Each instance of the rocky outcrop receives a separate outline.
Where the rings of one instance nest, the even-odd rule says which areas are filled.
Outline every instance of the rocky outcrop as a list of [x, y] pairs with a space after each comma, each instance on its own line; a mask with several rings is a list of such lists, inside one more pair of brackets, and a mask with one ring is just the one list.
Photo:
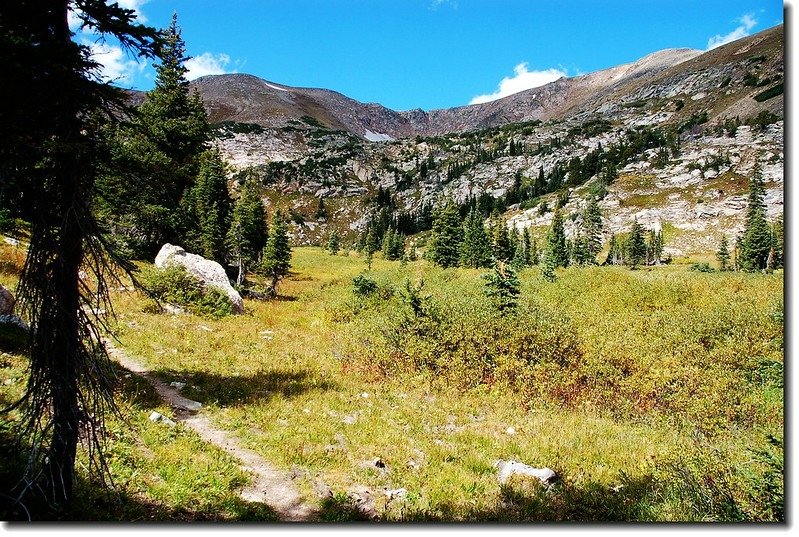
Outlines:
[[232, 287], [223, 267], [218, 263], [195, 254], [188, 253], [181, 247], [167, 243], [161, 249], [155, 259], [155, 265], [160, 268], [175, 264], [181, 265], [191, 274], [198, 278], [206, 285], [214, 287], [226, 294], [231, 301], [235, 313], [244, 313], [243, 301], [239, 293]]

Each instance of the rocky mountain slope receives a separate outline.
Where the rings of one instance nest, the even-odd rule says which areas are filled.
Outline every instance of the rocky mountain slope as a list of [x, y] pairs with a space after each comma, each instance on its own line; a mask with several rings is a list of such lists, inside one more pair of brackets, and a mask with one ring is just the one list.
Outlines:
[[[414, 214], [450, 196], [458, 202], [487, 195], [499, 198], [520, 185], [526, 189], [538, 174], [566, 168], [573, 159], [589, 160], [591, 152], [627, 146], [645, 135], [652, 139], [623, 161], [617, 179], [606, 187], [601, 205], [605, 212], [607, 234], [626, 230], [634, 217], [647, 227], [664, 229], [667, 250], [675, 255], [713, 251], [723, 232], [732, 238], [742, 226], [747, 179], [758, 162], [766, 180], [769, 215], [782, 214], [783, 192], [783, 27], [779, 26], [707, 52], [676, 48], [651, 54], [634, 63], [556, 82], [488, 103], [444, 110], [396, 112], [376, 104], [362, 104], [330, 90], [291, 88], [246, 75], [207, 76], [194, 82], [217, 126], [217, 143], [233, 168], [234, 183], [252, 176], [262, 182], [269, 205], [283, 207], [292, 214], [297, 242], [319, 243], [333, 227], [355, 237], [377, 210], [376, 195], [388, 191], [394, 212]], [[587, 197], [596, 193], [599, 173], [579, 179], [566, 172], [562, 188], [511, 205], [506, 216], [511, 224], [544, 233], [557, 197], [565, 199], [567, 214], [576, 214]]]

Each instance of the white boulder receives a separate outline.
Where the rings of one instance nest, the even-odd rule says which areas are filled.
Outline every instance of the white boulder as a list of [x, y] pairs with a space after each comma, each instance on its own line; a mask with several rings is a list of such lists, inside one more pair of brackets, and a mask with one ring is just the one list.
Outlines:
[[505, 484], [511, 476], [516, 475], [528, 476], [537, 478], [543, 485], [549, 485], [557, 480], [557, 474], [552, 470], [548, 468], [535, 468], [517, 461], [508, 461], [500, 460], [495, 463], [499, 484]]
[[215, 287], [227, 295], [231, 302], [235, 313], [244, 313], [243, 300], [239, 293], [232, 287], [223, 267], [218, 263], [195, 254], [188, 253], [181, 247], [167, 243], [161, 249], [155, 259], [155, 265], [160, 268], [175, 264], [182, 265], [191, 274], [201, 280], [204, 284]]

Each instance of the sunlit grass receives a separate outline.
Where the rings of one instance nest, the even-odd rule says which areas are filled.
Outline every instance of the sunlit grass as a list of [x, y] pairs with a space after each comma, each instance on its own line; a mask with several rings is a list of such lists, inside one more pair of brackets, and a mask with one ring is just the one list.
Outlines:
[[[148, 300], [135, 292], [115, 292], [120, 345], [165, 380], [187, 382], [182, 394], [198, 401], [217, 425], [233, 432], [243, 444], [292, 474], [305, 496], [326, 504], [330, 520], [348, 519], [346, 492], [368, 486], [378, 516], [390, 520], [688, 520], [727, 516], [702, 507], [669, 470], [670, 461], [702, 452], [704, 445], [724, 454], [725, 473], [752, 457], [747, 449], [761, 446], [766, 432], [781, 436], [783, 423], [782, 376], [782, 275], [697, 274], [680, 265], [635, 271], [619, 268], [572, 268], [559, 271], [557, 283], [545, 284], [535, 268], [522, 271], [522, 296], [546, 311], [559, 312], [579, 342], [580, 359], [569, 366], [583, 388], [560, 399], [501, 380], [466, 382], [454, 370], [445, 375], [404, 366], [391, 373], [375, 365], [380, 341], [362, 342], [360, 333], [382, 334], [393, 318], [377, 306], [359, 306], [351, 290], [352, 278], [366, 270], [366, 262], [356, 254], [331, 256], [319, 248], [294, 248], [292, 275], [279, 286], [279, 299], [266, 302], [246, 300], [246, 314], [215, 320], [191, 315], [148, 314]], [[146, 422], [146, 414], [154, 408], [168, 415], [141, 381], [128, 377], [120, 397], [133, 416], [131, 429], [113, 421], [113, 468], [131, 495], [159, 508], [135, 508], [130, 516], [181, 516], [187, 518], [249, 519], [272, 516], [236, 500], [235, 489], [247, 481], [227, 456], [203, 444], [193, 433]], [[369, 276], [383, 288], [400, 289], [405, 281], [425, 280], [425, 292], [448, 308], [484, 303], [479, 270], [440, 270], [421, 260], [403, 265], [376, 258]], [[562, 479], [548, 492], [526, 480], [500, 486], [494, 465], [501, 458], [554, 469]], [[389, 500], [384, 490], [407, 489], [404, 499]], [[746, 495], [747, 481], [732, 480]]]

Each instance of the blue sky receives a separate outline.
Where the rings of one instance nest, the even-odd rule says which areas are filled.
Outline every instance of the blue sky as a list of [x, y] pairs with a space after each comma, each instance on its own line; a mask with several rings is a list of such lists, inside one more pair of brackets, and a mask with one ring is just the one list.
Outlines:
[[[490, 100], [565, 76], [574, 76], [632, 61], [663, 48], [687, 47], [704, 50], [733, 39], [758, 32], [783, 22], [783, 2], [768, 0], [276, 0], [117, 0], [123, 6], [133, 8], [148, 25], [166, 27], [173, 12], [177, 13], [190, 56], [190, 77], [229, 72], [249, 73], [280, 84], [333, 89], [363, 102], [378, 102], [396, 110], [445, 108]], [[147, 90], [152, 87], [153, 71], [150, 65], [138, 64], [111, 44], [95, 45], [106, 74], [121, 86]], [[74, 39], [90, 42], [94, 38], [78, 33]]]

